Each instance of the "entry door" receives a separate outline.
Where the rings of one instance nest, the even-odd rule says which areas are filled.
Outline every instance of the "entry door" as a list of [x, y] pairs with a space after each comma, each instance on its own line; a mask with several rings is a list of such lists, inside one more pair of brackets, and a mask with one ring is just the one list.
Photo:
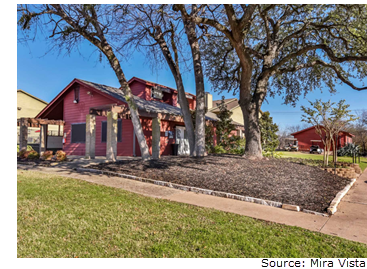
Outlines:
[[178, 144], [178, 155], [189, 155], [190, 151], [189, 147], [189, 143], [186, 130], [185, 131], [185, 127], [181, 126], [177, 126], [176, 129], [176, 144]]

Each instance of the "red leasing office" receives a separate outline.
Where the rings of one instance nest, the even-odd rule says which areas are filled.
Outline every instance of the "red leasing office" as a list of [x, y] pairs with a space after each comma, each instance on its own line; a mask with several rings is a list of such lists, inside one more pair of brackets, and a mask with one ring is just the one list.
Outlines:
[[[86, 116], [92, 111], [96, 111], [113, 107], [128, 107], [123, 94], [120, 89], [79, 79], [75, 79], [65, 87], [35, 118], [60, 120], [64, 120], [63, 149], [67, 155], [85, 155], [86, 127]], [[171, 144], [176, 143], [180, 145], [179, 150], [179, 154], [188, 154], [188, 142], [185, 136], [185, 129], [177, 99], [177, 90], [168, 87], [134, 77], [128, 81], [136, 102], [144, 132], [151, 154], [152, 151], [152, 114], [157, 114], [164, 115], [160, 124], [160, 155], [172, 155], [172, 150]], [[139, 156], [141, 155], [130, 117], [126, 114], [119, 114], [117, 132], [117, 156]], [[95, 156], [106, 156], [107, 125], [106, 117], [97, 115], [95, 121]], [[196, 103], [196, 96], [186, 92], [186, 97], [188, 101], [190, 109], [195, 109]], [[216, 121], [215, 115], [208, 114], [205, 119], [209, 120]], [[238, 126], [239, 129], [243, 130], [243, 126]]]
[[[320, 148], [324, 149], [324, 146], [319, 135], [317, 134], [314, 126], [313, 126], [297, 132], [290, 134], [296, 138], [298, 142], [298, 144], [299, 150], [304, 151], [309, 151], [310, 147], [313, 145], [318, 145], [321, 147]], [[343, 147], [347, 144], [352, 142], [354, 135], [348, 132], [342, 131], [341, 131], [338, 136], [337, 149], [339, 149]], [[325, 137], [325, 133], [323, 133], [324, 138]]]

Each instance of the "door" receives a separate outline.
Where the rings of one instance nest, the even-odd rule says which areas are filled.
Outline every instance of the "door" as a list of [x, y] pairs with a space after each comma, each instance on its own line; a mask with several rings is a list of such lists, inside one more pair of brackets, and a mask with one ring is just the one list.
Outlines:
[[178, 155], [189, 155], [190, 151], [189, 146], [189, 142], [187, 137], [187, 133], [184, 126], [176, 126], [176, 144], [178, 144]]

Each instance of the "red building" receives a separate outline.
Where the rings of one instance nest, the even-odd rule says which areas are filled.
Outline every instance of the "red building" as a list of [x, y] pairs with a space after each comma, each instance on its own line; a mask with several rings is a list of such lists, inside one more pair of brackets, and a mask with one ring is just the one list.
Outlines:
[[[78, 79], [74, 79], [71, 83], [58, 94], [35, 118], [54, 120], [64, 120], [63, 143], [63, 150], [69, 155], [86, 155], [86, 116], [95, 113], [95, 156], [106, 156], [107, 125], [106, 116], [103, 111], [118, 107], [122, 108], [127, 107], [125, 97], [120, 89]], [[184, 124], [177, 99], [177, 90], [168, 87], [134, 77], [129, 82], [130, 87], [135, 97], [145, 137], [152, 154], [152, 118], [160, 116], [160, 155], [168, 155], [172, 154], [172, 149], [171, 144], [175, 143], [180, 144], [179, 148], [180, 154], [188, 154], [188, 142], [185, 136]], [[135, 136], [132, 122], [128, 113], [118, 113], [117, 142], [117, 156], [141, 156], [140, 149]], [[195, 109], [196, 103], [196, 96], [186, 92], [186, 97], [188, 101], [190, 109]], [[215, 115], [207, 115], [206, 120], [216, 121], [217, 119]], [[238, 126], [239, 129], [243, 129], [243, 126]]]
[[[311, 146], [314, 145], [318, 145], [321, 147], [320, 148], [324, 149], [324, 146], [321, 140], [321, 137], [317, 134], [314, 126], [313, 126], [297, 132], [290, 134], [296, 138], [298, 142], [298, 146], [300, 151], [309, 151]], [[352, 139], [354, 135], [348, 132], [342, 131], [338, 134], [337, 141], [337, 149], [339, 149], [343, 147], [348, 143], [352, 143]], [[325, 132], [323, 132], [323, 138], [325, 138]]]

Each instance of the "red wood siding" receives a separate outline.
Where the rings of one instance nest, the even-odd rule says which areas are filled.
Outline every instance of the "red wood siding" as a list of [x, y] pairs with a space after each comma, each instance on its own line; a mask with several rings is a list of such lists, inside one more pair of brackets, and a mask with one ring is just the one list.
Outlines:
[[[85, 143], [71, 143], [71, 124], [76, 123], [85, 123], [86, 119], [86, 115], [89, 114], [89, 109], [90, 107], [116, 103], [116, 101], [103, 96], [97, 92], [93, 92], [93, 96], [86, 94], [90, 90], [81, 85], [79, 92], [79, 103], [73, 103], [74, 99], [74, 87], [71, 88], [65, 93], [63, 103], [64, 116], [63, 118], [65, 122], [64, 133], [66, 133], [66, 137], [64, 146], [64, 150], [67, 155], [85, 155]], [[107, 118], [105, 117], [96, 117], [96, 156], [105, 156], [106, 152], [105, 143], [101, 143], [101, 122]], [[121, 101], [119, 104], [123, 104]]]
[[[316, 133], [315, 128], [311, 128], [311, 129], [303, 131], [303, 132], [296, 134], [293, 136], [298, 140], [298, 144], [299, 150], [304, 151], [309, 151], [310, 147], [311, 147], [312, 143], [311, 140], [321, 140], [320, 136]], [[350, 142], [348, 143], [352, 143], [352, 137], [348, 136], [346, 133], [340, 132], [338, 138], [338, 143], [337, 147], [338, 149], [345, 146], [346, 143], [348, 138]], [[321, 142], [314, 142], [313, 144], [315, 145], [319, 145], [323, 150], [324, 148], [323, 143]], [[325, 137], [325, 132], [323, 132], [323, 137]]]
[[131, 90], [133, 94], [134, 95], [139, 97], [143, 99], [146, 99], [146, 88], [145, 84], [137, 81], [134, 81], [129, 85]]

